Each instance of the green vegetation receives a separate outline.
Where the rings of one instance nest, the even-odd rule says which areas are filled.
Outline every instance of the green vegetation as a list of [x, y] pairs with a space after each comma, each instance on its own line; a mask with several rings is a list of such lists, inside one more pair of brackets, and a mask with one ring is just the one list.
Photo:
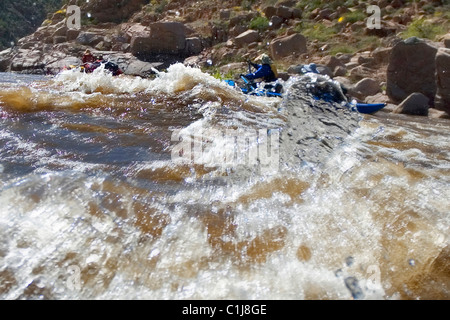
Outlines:
[[358, 21], [364, 21], [367, 17], [367, 13], [364, 12], [359, 10], [355, 10], [347, 13], [343, 15], [343, 21], [346, 22], [354, 23]]
[[448, 31], [448, 25], [446, 29], [446, 27], [442, 25], [435, 24], [423, 18], [420, 18], [410, 23], [406, 31], [401, 34], [401, 37], [405, 39], [413, 36], [421, 38], [427, 38], [425, 39], [435, 40], [437, 36], [444, 34]]
[[355, 40], [351, 43], [339, 43], [332, 45], [329, 51], [330, 55], [334, 55], [338, 53], [355, 53], [361, 51], [373, 50], [381, 46], [381, 39], [375, 36], [355, 35]]
[[234, 79], [236, 76], [236, 72], [232, 70], [230, 70], [225, 74], [223, 76], [218, 68], [212, 68], [211, 70], [205, 69], [204, 72], [206, 72], [210, 74], [212, 76], [217, 79], [222, 80]]
[[345, 7], [350, 8], [354, 6], [358, 3], [358, 1], [352, 0], [335, 0], [331, 1], [315, 0], [301, 0], [297, 2], [296, 7], [302, 9], [304, 12], [309, 13], [316, 9], [330, 9], [335, 10], [339, 7], [341, 6]]
[[48, 13], [54, 12], [62, 7], [68, 0], [0, 0], [0, 50], [10, 47], [12, 43], [36, 30], [42, 23], [45, 19]]
[[313, 22], [303, 21], [295, 27], [295, 31], [301, 33], [309, 39], [313, 40], [317, 40], [321, 42], [324, 42], [328, 41], [337, 35], [338, 31], [337, 27], [329, 27], [323, 24]]
[[341, 45], [336, 45], [332, 47], [329, 51], [329, 53], [333, 56], [339, 53], [348, 54], [352, 54], [358, 51], [358, 50], [355, 46], [347, 44], [339, 44]]
[[260, 16], [251, 20], [250, 23], [249, 27], [252, 29], [260, 31], [260, 32], [263, 31], [267, 30], [269, 26], [269, 20], [265, 17]]

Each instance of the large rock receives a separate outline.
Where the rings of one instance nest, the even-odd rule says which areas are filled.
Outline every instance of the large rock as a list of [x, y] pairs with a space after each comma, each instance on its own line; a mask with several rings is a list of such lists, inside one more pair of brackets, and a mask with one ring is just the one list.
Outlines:
[[339, 59], [335, 56], [333, 56], [329, 55], [331, 56], [326, 56], [322, 61], [323, 64], [330, 68], [330, 69], [334, 74], [335, 69], [338, 67], [345, 67], [345, 64]]
[[358, 82], [353, 86], [350, 88], [349, 93], [351, 95], [358, 99], [363, 100], [367, 97], [372, 96], [380, 92], [381, 88], [379, 82], [373, 79], [369, 78], [364, 78]]
[[46, 65], [46, 72], [52, 74], [56, 74], [61, 71], [66, 67], [68, 67], [72, 65], [77, 66], [81, 65], [81, 60], [77, 57], [69, 56], [56, 61], [54, 61]]
[[176, 22], [156, 22], [149, 25], [149, 27], [144, 29], [139, 32], [132, 34], [130, 45], [130, 52], [137, 56], [145, 56], [159, 54], [170, 54], [179, 55], [185, 50], [186, 44], [186, 28], [182, 23]]
[[444, 45], [446, 48], [450, 48], [450, 33], [448, 33], [448, 34], [444, 36], [443, 41]]
[[426, 96], [421, 93], [412, 93], [400, 104], [398, 106], [394, 111], [394, 113], [399, 113], [413, 115], [428, 116], [429, 105], [430, 99]]
[[387, 72], [387, 95], [396, 103], [401, 102], [412, 93], [417, 92], [422, 93], [430, 99], [432, 104], [436, 93], [435, 71], [436, 72], [435, 58], [438, 48], [434, 43], [413, 37], [406, 40], [399, 42], [392, 50], [389, 61]]
[[437, 53], [436, 58], [436, 80], [437, 90], [435, 103], [435, 107], [440, 110], [446, 111], [450, 116], [450, 49], [440, 48]]
[[292, 9], [285, 6], [279, 6], [277, 9], [276, 15], [284, 19], [289, 19], [293, 18], [293, 13]]
[[104, 52], [103, 55], [105, 59], [110, 61], [118, 65], [124, 73], [124, 74], [128, 75], [146, 77], [150, 75], [155, 73], [155, 69], [160, 70], [163, 66], [164, 62], [147, 62], [140, 60], [134, 56], [130, 53], [114, 52]]
[[56, 30], [53, 34], [53, 37], [60, 36], [66, 36], [68, 30], [67, 26], [64, 25], [62, 26], [57, 29]]
[[273, 59], [280, 59], [286, 57], [286, 56], [302, 54], [307, 52], [306, 39], [303, 35], [296, 33], [291, 35], [282, 37], [276, 38], [270, 43], [269, 48], [270, 53]]
[[248, 30], [238, 35], [235, 39], [235, 43], [238, 47], [242, 47], [251, 43], [256, 42], [260, 40], [260, 36], [258, 31], [254, 30]]
[[391, 54], [392, 50], [393, 49], [389, 47], [387, 48], [377, 48], [372, 52], [372, 56], [376, 64], [386, 64], [389, 62], [389, 58]]
[[186, 53], [188, 56], [195, 55], [199, 54], [203, 49], [203, 44], [202, 40], [198, 37], [193, 37], [191, 38], [187, 38], [186, 41]]
[[280, 28], [284, 21], [281, 17], [275, 15], [270, 18], [269, 29], [271, 30], [275, 30]]
[[89, 46], [93, 47], [102, 41], [103, 41], [103, 36], [93, 32], [80, 32], [77, 37], [76, 40], [76, 42], [80, 44]]
[[10, 66], [10, 71], [18, 72], [31, 73], [43, 73], [45, 69], [45, 62], [43, 62], [43, 53], [38, 50], [24, 50], [20, 49], [17, 55], [14, 56], [12, 62]]
[[145, 62], [137, 59], [133, 59], [128, 62], [128, 63], [123, 69], [124, 74], [129, 75], [145, 77], [155, 73], [155, 71], [154, 70], [159, 68], [162, 64], [157, 62], [153, 63]]
[[80, 33], [80, 30], [72, 29], [68, 29], [66, 33], [67, 41], [71, 41], [76, 40]]
[[0, 52], [0, 72], [5, 72], [9, 70], [10, 65], [12, 61], [12, 53], [11, 55], [12, 49], [10, 48]]
[[277, 13], [277, 8], [273, 6], [267, 6], [264, 10], [264, 14], [267, 19], [271, 19], [271, 17], [276, 15]]

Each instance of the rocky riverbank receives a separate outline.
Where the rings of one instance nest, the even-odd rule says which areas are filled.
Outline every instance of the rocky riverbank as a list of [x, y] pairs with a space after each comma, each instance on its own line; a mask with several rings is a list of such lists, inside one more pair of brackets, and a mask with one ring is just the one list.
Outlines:
[[[132, 0], [124, 1], [106, 0], [84, 1], [70, 0], [62, 9], [49, 16], [35, 32], [19, 40], [15, 46], [0, 53], [0, 71], [45, 74], [56, 74], [68, 65], [80, 65], [83, 52], [88, 48], [119, 65], [126, 75], [148, 77], [157, 69], [161, 70], [176, 62], [197, 66], [208, 72], [233, 77], [247, 70], [246, 60], [255, 58], [262, 53], [269, 53], [275, 61], [282, 78], [286, 79], [299, 73], [300, 65], [313, 62], [319, 65], [319, 70], [345, 85], [351, 96], [362, 102], [388, 102], [387, 111], [435, 117], [448, 117], [450, 113], [450, 60], [449, 1], [389, 1], [381, 0], [369, 2], [380, 7], [381, 28], [373, 29], [367, 28], [367, 1], [329, 1], [316, 7], [306, 1], [220, 1], [166, 0]], [[81, 29], [70, 28], [67, 22], [71, 14], [66, 11], [68, 5], [79, 5], [81, 10]]]

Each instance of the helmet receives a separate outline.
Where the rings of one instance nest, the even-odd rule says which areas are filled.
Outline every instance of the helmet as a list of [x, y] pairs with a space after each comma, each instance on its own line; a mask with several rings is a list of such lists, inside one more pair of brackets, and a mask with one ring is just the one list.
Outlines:
[[262, 64], [272, 64], [272, 60], [270, 58], [267, 54], [264, 54], [260, 55], [257, 59], [259, 62], [260, 60]]

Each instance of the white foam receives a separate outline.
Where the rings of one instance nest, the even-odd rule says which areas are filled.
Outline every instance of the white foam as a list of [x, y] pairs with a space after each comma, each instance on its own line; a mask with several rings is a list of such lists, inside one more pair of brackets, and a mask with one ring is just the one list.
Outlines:
[[62, 90], [69, 92], [77, 92], [77, 91], [90, 94], [99, 91], [118, 94], [144, 92], [150, 85], [152, 80], [145, 79], [138, 77], [133, 77], [121, 75], [122, 76], [114, 76], [102, 66], [90, 73], [80, 72], [79, 69], [66, 70], [55, 76], [54, 81], [57, 85], [62, 87]]

